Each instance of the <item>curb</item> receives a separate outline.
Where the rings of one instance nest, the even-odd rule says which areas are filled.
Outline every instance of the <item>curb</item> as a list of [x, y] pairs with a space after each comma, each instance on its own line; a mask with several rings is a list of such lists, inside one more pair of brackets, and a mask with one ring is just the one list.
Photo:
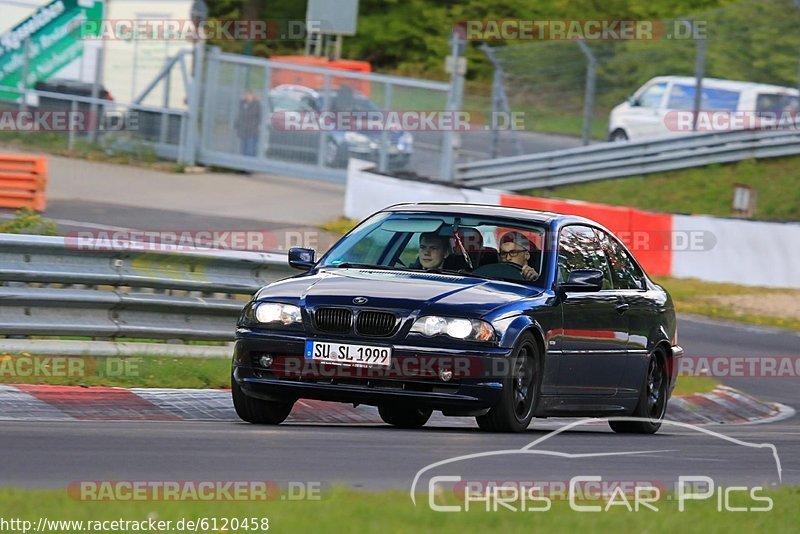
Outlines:
[[[39, 385], [0, 385], [0, 421], [75, 421], [79, 420], [100, 421], [239, 421], [231, 403], [230, 390], [95, 387]], [[781, 404], [766, 402], [727, 386], [719, 386], [709, 393], [672, 397], [667, 412], [669, 420], [698, 425], [720, 424], [736, 425], [774, 422], [795, 416], [795, 409]], [[296, 404], [287, 421], [293, 423], [364, 425], [383, 425], [375, 407], [361, 405], [356, 407], [348, 404], [301, 399]], [[473, 418], [450, 418], [435, 412], [430, 422], [437, 426], [472, 428], [477, 426]], [[537, 426], [567, 419], [552, 418], [532, 422]]]

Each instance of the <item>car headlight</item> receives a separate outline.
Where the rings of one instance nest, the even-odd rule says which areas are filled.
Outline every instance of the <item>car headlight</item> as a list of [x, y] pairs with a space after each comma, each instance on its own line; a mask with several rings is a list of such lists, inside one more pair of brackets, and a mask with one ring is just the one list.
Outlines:
[[485, 341], [491, 341], [495, 339], [495, 332], [492, 326], [486, 321], [474, 319], [439, 317], [441, 316], [424, 316], [417, 319], [410, 331], [430, 337], [438, 335], [446, 335], [453, 338], [466, 340]]
[[268, 324], [273, 323], [280, 323], [284, 325], [298, 324], [302, 322], [302, 318], [300, 308], [294, 305], [277, 303], [258, 303], [255, 308], [255, 319], [260, 323]]
[[362, 145], [368, 145], [370, 142], [369, 138], [365, 135], [360, 132], [346, 132], [344, 137], [346, 142], [351, 144]]

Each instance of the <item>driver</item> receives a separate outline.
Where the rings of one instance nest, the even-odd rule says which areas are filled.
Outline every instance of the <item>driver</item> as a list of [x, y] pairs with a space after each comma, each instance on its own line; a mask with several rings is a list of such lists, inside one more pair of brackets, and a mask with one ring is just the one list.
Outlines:
[[512, 263], [520, 266], [522, 278], [526, 280], [534, 280], [538, 275], [535, 269], [528, 265], [530, 257], [531, 244], [529, 239], [521, 233], [516, 231], [511, 231], [503, 235], [499, 242], [499, 258], [501, 262]]
[[421, 234], [419, 244], [419, 256], [420, 264], [423, 269], [442, 269], [445, 259], [450, 255], [449, 244], [449, 239], [441, 236], [434, 232], [430, 232]]

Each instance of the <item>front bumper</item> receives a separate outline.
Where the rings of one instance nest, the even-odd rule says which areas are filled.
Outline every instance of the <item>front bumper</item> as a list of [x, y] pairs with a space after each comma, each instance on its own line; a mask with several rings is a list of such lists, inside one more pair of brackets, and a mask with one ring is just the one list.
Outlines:
[[[304, 358], [306, 336], [301, 334], [287, 335], [240, 329], [234, 349], [233, 377], [246, 395], [272, 401], [293, 400], [301, 398], [371, 405], [398, 403], [444, 411], [455, 415], [475, 413], [488, 409], [499, 400], [502, 389], [502, 375], [510, 353], [506, 348], [488, 347], [480, 351], [472, 351], [393, 344], [392, 370], [323, 364]], [[354, 338], [346, 340], [319, 337], [311, 339], [359, 344], [388, 345], [373, 339]], [[274, 361], [268, 369], [258, 363], [260, 355], [270, 354]], [[447, 381], [441, 379], [439, 373], [444, 367], [453, 371], [453, 378]]]

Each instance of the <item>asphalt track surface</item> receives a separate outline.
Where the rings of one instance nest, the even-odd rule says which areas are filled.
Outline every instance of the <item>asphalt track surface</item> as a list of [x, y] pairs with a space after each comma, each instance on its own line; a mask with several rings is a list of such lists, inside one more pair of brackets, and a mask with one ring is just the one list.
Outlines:
[[[510, 452], [451, 463], [423, 473], [416, 489], [425, 490], [432, 474], [454, 476], [472, 480], [510, 480], [563, 481], [577, 475], [599, 475], [605, 480], [648, 481], [672, 488], [678, 475], [711, 477], [717, 485], [749, 484], [800, 484], [800, 419], [796, 416], [779, 421], [752, 425], [718, 425], [703, 427], [713, 435], [696, 429], [665, 425], [655, 437], [613, 434], [604, 423], [588, 423], [553, 436], [548, 434], [569, 420], [535, 420], [527, 432], [519, 435], [485, 434], [476, 428], [448, 427], [446, 423], [417, 430], [398, 430], [383, 425], [287, 424], [276, 427], [262, 427], [236, 422], [58, 422], [0, 421], [0, 446], [4, 460], [0, 465], [1, 484], [25, 487], [62, 487], [74, 480], [270, 480], [278, 482], [320, 482], [323, 488], [338, 482], [361, 489], [410, 489], [416, 473], [430, 464], [458, 456], [499, 450], [516, 451], [539, 438], [548, 438], [531, 450], [551, 452], [544, 454]], [[773, 356], [796, 355], [800, 336], [779, 331], [733, 326], [685, 317], [680, 323], [680, 341], [690, 356], [766, 355]], [[800, 394], [797, 379], [748, 378], [728, 381], [732, 385], [767, 400], [781, 402], [800, 411]], [[772, 449], [752, 446], [763, 443], [774, 444], [782, 471], [780, 477]]]

